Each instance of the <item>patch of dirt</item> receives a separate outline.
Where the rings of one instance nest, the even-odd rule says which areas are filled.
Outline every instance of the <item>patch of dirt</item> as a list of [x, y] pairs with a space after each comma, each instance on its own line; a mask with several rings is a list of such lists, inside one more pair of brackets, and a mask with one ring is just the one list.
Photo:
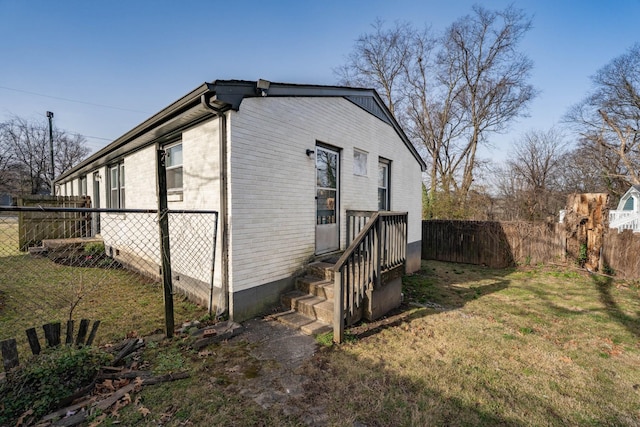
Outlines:
[[323, 426], [327, 423], [324, 408], [302, 403], [310, 400], [305, 398], [309, 388], [308, 383], [311, 379], [304, 370], [304, 365], [318, 350], [318, 346], [314, 339], [273, 320], [259, 319], [253, 319], [243, 323], [245, 331], [230, 341], [244, 340], [252, 345], [251, 355], [261, 362], [260, 372], [251, 378], [246, 378], [237, 384], [238, 393], [253, 400], [266, 409], [278, 407], [286, 414], [298, 417], [310, 426]]

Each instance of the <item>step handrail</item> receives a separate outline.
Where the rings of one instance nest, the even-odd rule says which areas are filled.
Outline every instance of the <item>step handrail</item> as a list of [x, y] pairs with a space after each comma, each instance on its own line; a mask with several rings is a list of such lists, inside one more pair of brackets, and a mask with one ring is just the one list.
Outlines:
[[397, 212], [381, 211], [374, 213], [332, 268], [334, 275], [334, 341], [339, 343], [343, 340], [345, 321], [345, 316], [353, 316], [357, 309], [360, 309], [365, 296], [376, 287], [380, 285], [382, 271], [404, 264], [406, 260], [407, 228], [408, 212]]

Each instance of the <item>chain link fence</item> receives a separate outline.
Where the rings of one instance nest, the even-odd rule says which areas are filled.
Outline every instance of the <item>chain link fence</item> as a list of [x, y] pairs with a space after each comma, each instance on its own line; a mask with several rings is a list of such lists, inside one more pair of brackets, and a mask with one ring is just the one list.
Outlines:
[[[131, 329], [160, 330], [164, 327], [161, 244], [159, 221], [164, 218], [153, 210], [117, 210], [78, 208], [40, 208], [0, 207], [0, 340], [24, 336], [25, 329], [51, 323], [83, 318], [96, 320], [111, 321], [124, 337]], [[213, 309], [224, 310], [223, 292], [216, 276], [216, 235], [218, 216], [216, 211], [168, 211], [165, 215], [168, 220], [171, 275], [176, 310], [209, 312]], [[186, 308], [182, 304], [185, 299], [199, 304], [201, 308]]]

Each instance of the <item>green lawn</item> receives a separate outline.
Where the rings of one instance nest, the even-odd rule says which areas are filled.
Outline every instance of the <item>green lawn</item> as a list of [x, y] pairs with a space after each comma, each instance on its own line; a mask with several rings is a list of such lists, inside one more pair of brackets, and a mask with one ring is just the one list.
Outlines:
[[640, 419], [640, 289], [637, 284], [616, 283], [609, 278], [556, 268], [539, 268], [524, 270], [490, 270], [479, 267], [423, 261], [422, 272], [405, 278], [405, 295], [415, 303], [438, 303], [448, 310], [417, 307], [398, 315], [388, 325], [379, 325], [375, 333], [359, 327], [362, 338], [322, 355], [312, 368], [313, 376], [311, 395], [326, 405], [332, 420], [340, 426], [357, 421], [367, 426], [402, 425], [637, 425]]
[[[164, 328], [163, 290], [161, 286], [133, 272], [120, 268], [72, 267], [59, 264], [45, 258], [18, 252], [17, 224], [3, 219], [0, 223], [0, 319], [0, 339], [17, 338], [21, 354], [28, 353], [25, 330], [35, 326], [43, 343], [41, 324], [53, 322], [63, 322], [63, 332], [67, 319], [72, 318], [76, 323], [76, 331], [80, 319], [100, 320], [101, 324], [95, 341], [98, 345], [120, 340], [129, 335], [146, 335]], [[206, 314], [204, 309], [187, 302], [177, 294], [174, 298], [176, 324], [202, 317]]]
[[[307, 413], [322, 413], [327, 426], [511, 425], [516, 426], [637, 426], [640, 414], [640, 289], [637, 284], [617, 282], [571, 269], [549, 268], [494, 270], [469, 265], [423, 262], [421, 272], [404, 278], [405, 303], [401, 310], [380, 321], [355, 327], [347, 332], [351, 342], [318, 351], [297, 374], [307, 378], [303, 398], [290, 399], [288, 405]], [[256, 361], [251, 348], [240, 340], [209, 347], [205, 356], [188, 350], [188, 341], [174, 341], [150, 350], [148, 356], [152, 366], [166, 365], [168, 360], [193, 374], [188, 380], [142, 390], [138, 405], [130, 405], [117, 416], [106, 419], [127, 424], [155, 425], [165, 414], [164, 425], [307, 425], [305, 416], [293, 416], [286, 405], [262, 406], [238, 393], [271, 368]]]
[[[262, 406], [240, 392], [273, 367], [256, 359], [251, 345], [239, 339], [210, 346], [200, 354], [190, 349], [191, 338], [180, 337], [147, 346], [144, 357], [148, 367], [158, 373], [188, 370], [191, 378], [142, 389], [131, 403], [116, 414], [105, 414], [103, 425], [211, 425], [305, 425], [307, 419], [296, 414], [318, 408], [327, 426], [515, 425], [637, 426], [640, 419], [640, 289], [637, 283], [621, 282], [569, 268], [550, 267], [498, 270], [466, 265], [423, 261], [421, 272], [404, 277], [404, 307], [383, 320], [351, 328], [348, 343], [319, 350], [298, 373], [305, 377], [304, 398], [291, 399], [287, 404], [298, 409], [292, 413], [286, 405]], [[25, 335], [22, 330], [48, 321], [68, 319], [71, 301], [82, 295], [72, 318], [102, 319], [97, 344], [105, 344], [133, 334], [146, 335], [163, 328], [162, 287], [124, 270], [68, 267], [5, 249], [0, 255], [0, 274], [11, 279], [0, 284], [0, 338]], [[203, 317], [205, 311], [176, 298], [176, 322]]]

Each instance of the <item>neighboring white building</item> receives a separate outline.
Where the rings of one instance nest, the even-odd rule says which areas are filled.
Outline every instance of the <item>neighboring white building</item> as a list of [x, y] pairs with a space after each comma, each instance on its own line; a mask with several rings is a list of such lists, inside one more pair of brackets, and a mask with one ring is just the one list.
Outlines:
[[618, 229], [619, 232], [628, 229], [633, 230], [633, 232], [640, 232], [640, 185], [633, 185], [622, 197], [620, 200], [616, 210], [611, 210], [609, 213], [609, 227]]
[[[89, 194], [95, 207], [156, 209], [156, 150], [163, 147], [168, 153], [167, 172], [169, 207], [174, 210], [195, 209], [215, 210], [220, 212], [214, 285], [234, 320], [243, 320], [260, 313], [277, 302], [281, 292], [292, 288], [296, 274], [315, 256], [346, 249], [346, 210], [374, 211], [385, 210], [408, 212], [407, 272], [419, 270], [421, 250], [421, 173], [425, 166], [419, 155], [375, 91], [371, 89], [242, 81], [217, 81], [202, 85], [136, 127], [58, 178], [57, 185], [61, 195]], [[118, 241], [105, 241], [105, 245], [117, 250], [119, 242], [134, 240], [157, 230], [136, 230], [123, 216], [118, 224]], [[210, 271], [210, 266], [203, 265], [203, 272], [187, 272], [193, 277]], [[187, 289], [197, 300], [199, 292]], [[221, 268], [223, 258], [229, 260], [225, 268]]]

